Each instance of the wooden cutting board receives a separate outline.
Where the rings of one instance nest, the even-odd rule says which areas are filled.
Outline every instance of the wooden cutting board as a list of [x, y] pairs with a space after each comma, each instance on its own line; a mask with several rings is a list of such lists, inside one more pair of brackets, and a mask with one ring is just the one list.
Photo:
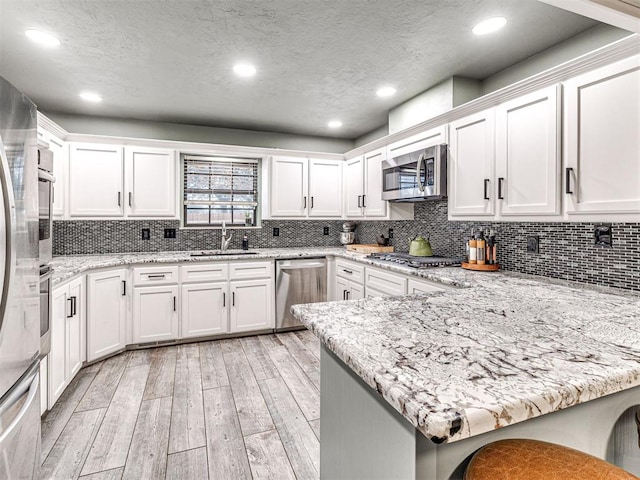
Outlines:
[[358, 253], [362, 253], [366, 254], [375, 253], [387, 253], [394, 252], [394, 246], [382, 246], [375, 244], [350, 244], [346, 246], [346, 250]]

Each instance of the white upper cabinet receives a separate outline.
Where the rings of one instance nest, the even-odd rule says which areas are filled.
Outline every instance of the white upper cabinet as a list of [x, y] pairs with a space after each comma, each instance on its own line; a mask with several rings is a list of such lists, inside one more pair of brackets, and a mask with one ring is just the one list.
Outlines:
[[53, 154], [53, 171], [56, 181], [54, 185], [53, 216], [59, 217], [65, 215], [65, 193], [66, 177], [65, 173], [68, 154], [68, 146], [64, 141], [53, 135], [46, 133], [46, 140], [49, 144], [49, 148]]
[[449, 167], [449, 215], [493, 215], [495, 203], [494, 166], [495, 161], [494, 116], [494, 109], [489, 109], [456, 121], [450, 124]]
[[72, 144], [70, 150], [70, 176], [69, 180], [70, 204], [70, 216], [77, 216], [100, 217], [107, 216], [123, 216], [123, 148], [119, 146], [86, 144]]
[[176, 189], [177, 163], [175, 151], [171, 150], [143, 148], [137, 147], [125, 147], [125, 160], [126, 170], [125, 181], [126, 203], [126, 212], [128, 216], [143, 217], [174, 217], [176, 213]]
[[565, 113], [565, 147], [566, 163], [563, 179], [568, 214], [603, 213], [629, 213], [640, 214], [640, 56], [635, 56], [577, 77], [565, 83], [566, 108]]
[[342, 170], [344, 162], [333, 160], [310, 159], [309, 166], [309, 216], [316, 217], [342, 217]]
[[308, 158], [282, 157], [272, 157], [271, 161], [270, 202], [270, 212], [272, 217], [303, 217], [307, 215], [308, 195], [308, 186], [307, 182], [308, 176]]
[[393, 158], [435, 145], [447, 143], [447, 125], [442, 126], [427, 130], [398, 141], [392, 143], [387, 146], [387, 158]]
[[387, 201], [382, 200], [382, 163], [387, 157], [387, 148], [382, 148], [351, 159], [345, 162], [345, 180], [344, 184], [345, 198], [345, 209], [347, 217], [388, 217]]
[[177, 166], [176, 153], [172, 150], [90, 144], [72, 144], [70, 148], [69, 171], [70, 217], [121, 217], [125, 215], [131, 217], [167, 217], [174, 218], [176, 214], [176, 188]]
[[555, 86], [514, 99], [498, 106], [496, 112], [496, 196], [501, 215], [551, 215], [560, 213], [559, 186], [560, 157], [559, 126], [560, 119], [559, 86]]
[[383, 180], [382, 179], [382, 162], [387, 159], [386, 148], [382, 148], [364, 155], [364, 194], [362, 202], [364, 213], [366, 217], [385, 217], [387, 214], [387, 202], [382, 199]]
[[363, 215], [362, 202], [364, 175], [364, 156], [359, 156], [345, 161], [345, 180], [344, 184], [345, 198], [345, 212], [347, 217], [360, 217]]

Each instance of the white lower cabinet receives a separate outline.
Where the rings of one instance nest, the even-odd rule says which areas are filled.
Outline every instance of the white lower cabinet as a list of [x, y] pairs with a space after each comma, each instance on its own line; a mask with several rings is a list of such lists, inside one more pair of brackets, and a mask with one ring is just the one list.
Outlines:
[[230, 333], [275, 328], [274, 299], [273, 282], [270, 278], [260, 280], [230, 281], [231, 304], [230, 311]]
[[365, 298], [365, 291], [364, 286], [351, 280], [337, 276], [336, 279], [336, 300], [357, 300]]
[[178, 299], [179, 289], [177, 285], [137, 287], [133, 289], [133, 313], [132, 318], [134, 343], [143, 343], [178, 339]]
[[439, 291], [443, 291], [449, 288], [442, 285], [436, 285], [430, 282], [420, 281], [421, 280], [408, 279], [407, 286], [407, 294], [421, 294], [434, 292]]
[[126, 347], [127, 339], [126, 329], [127, 325], [127, 269], [116, 269], [87, 275], [87, 360], [92, 361], [110, 354]]
[[53, 406], [69, 383], [82, 366], [85, 356], [84, 325], [85, 321], [84, 312], [84, 276], [66, 285], [56, 288], [53, 292], [52, 302], [51, 337], [51, 349], [47, 358], [48, 408]]
[[228, 324], [229, 306], [228, 282], [200, 283], [189, 285], [182, 285], [181, 290], [181, 324], [182, 328], [181, 337], [187, 338], [228, 333], [229, 329]]

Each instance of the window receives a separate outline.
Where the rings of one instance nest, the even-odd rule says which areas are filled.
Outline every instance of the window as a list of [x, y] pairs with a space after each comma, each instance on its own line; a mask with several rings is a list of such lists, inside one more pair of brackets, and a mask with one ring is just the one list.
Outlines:
[[183, 226], [188, 227], [204, 227], [221, 225], [223, 221], [228, 225], [247, 226], [255, 226], [257, 221], [259, 202], [258, 182], [260, 159], [218, 157], [183, 155], [183, 198], [184, 202], [183, 211]]

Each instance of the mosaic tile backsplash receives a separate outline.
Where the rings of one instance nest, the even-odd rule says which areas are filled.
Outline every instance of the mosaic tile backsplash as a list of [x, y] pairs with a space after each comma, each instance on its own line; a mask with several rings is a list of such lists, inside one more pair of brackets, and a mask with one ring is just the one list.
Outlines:
[[[490, 222], [447, 221], [447, 205], [446, 201], [416, 203], [414, 221], [360, 221], [357, 231], [360, 243], [375, 243], [376, 237], [392, 228], [394, 236], [392, 242], [397, 251], [407, 251], [411, 239], [419, 234], [428, 235], [436, 255], [463, 257], [465, 253], [465, 244], [472, 228], [494, 229], [497, 233], [499, 261], [503, 269], [536, 275], [640, 291], [640, 223], [612, 223], [613, 247], [605, 248], [594, 245], [594, 223]], [[179, 221], [167, 220], [65, 221], [54, 221], [54, 255], [193, 250], [208, 250], [220, 248], [221, 230], [179, 229]], [[339, 246], [339, 234], [343, 221], [290, 221], [264, 220], [260, 229], [234, 229], [230, 248], [241, 248], [243, 234], [247, 234], [251, 248], [276, 248], [318, 246]], [[526, 252], [526, 236], [538, 236], [540, 253], [532, 254]], [[164, 239], [164, 228], [176, 228], [176, 239]], [[142, 228], [150, 228], [150, 240], [142, 240]], [[329, 235], [323, 235], [323, 227], [329, 227]], [[273, 236], [273, 228], [279, 228], [279, 236]]]

